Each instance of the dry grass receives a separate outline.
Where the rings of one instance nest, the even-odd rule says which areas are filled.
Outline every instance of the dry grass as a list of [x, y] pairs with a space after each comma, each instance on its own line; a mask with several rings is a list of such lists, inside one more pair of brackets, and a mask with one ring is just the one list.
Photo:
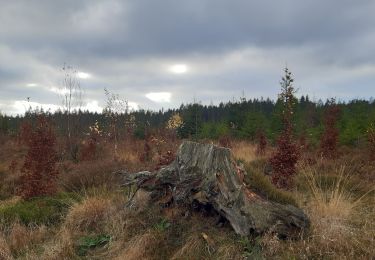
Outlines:
[[231, 150], [235, 158], [243, 161], [247, 163], [251, 162], [259, 158], [256, 153], [256, 146], [253, 144], [249, 142], [243, 141], [236, 141], [234, 142], [233, 142]]
[[2, 200], [0, 202], [0, 208], [5, 207], [7, 207], [13, 205], [22, 200], [20, 196], [14, 196], [8, 199]]
[[[305, 205], [305, 209], [311, 221], [310, 234], [298, 241], [288, 241], [284, 242], [270, 239], [265, 236], [263, 237], [264, 245], [264, 254], [276, 258], [322, 259], [373, 259], [375, 256], [374, 242], [375, 226], [374, 224], [375, 214], [373, 191], [359, 193], [354, 189], [350, 189], [351, 173], [348, 166], [338, 166], [334, 172], [329, 173], [323, 167], [303, 165], [300, 168], [305, 181], [309, 187], [308, 198], [304, 201]], [[334, 181], [327, 183], [323, 182], [322, 173], [325, 177], [329, 174]], [[331, 170], [336, 168], [331, 166], [327, 167]]]
[[0, 259], [9, 260], [13, 259], [13, 257], [11, 253], [11, 250], [6, 240], [4, 235], [0, 233]]
[[221, 260], [225, 260], [229, 259], [236, 260], [240, 260], [244, 259], [243, 250], [236, 244], [232, 243], [228, 243], [221, 246], [217, 249], [216, 257], [214, 258]]
[[175, 252], [171, 258], [171, 260], [186, 259], [195, 259], [198, 257], [202, 257], [207, 254], [207, 249], [206, 244], [202, 237], [198, 234], [191, 235], [186, 241], [184, 245]]
[[64, 168], [60, 177], [60, 182], [66, 191], [73, 191], [78, 192], [82, 190], [89, 189], [95, 187], [99, 187], [105, 185], [109, 187], [116, 187], [120, 184], [119, 176], [113, 173], [117, 170], [123, 169], [124, 166], [120, 163], [112, 160], [98, 160], [96, 161], [82, 162], [78, 164], [66, 163], [63, 168]]
[[[297, 197], [311, 220], [311, 229], [309, 234], [297, 241], [281, 241], [271, 232], [255, 239], [245, 240], [235, 235], [229, 225], [220, 228], [215, 225], [216, 219], [199, 212], [190, 212], [185, 216], [186, 208], [172, 208], [162, 209], [152, 204], [145, 207], [149, 201], [149, 194], [139, 194], [136, 198], [137, 210], [123, 208], [127, 198], [126, 193], [119, 188], [120, 178], [111, 173], [119, 168], [134, 171], [147, 169], [150, 165], [139, 163], [138, 156], [142, 151], [144, 142], [134, 140], [131, 142], [119, 144], [119, 162], [114, 162], [108, 146], [103, 148], [105, 155], [103, 160], [70, 164], [65, 161], [62, 177], [63, 188], [83, 194], [84, 199], [78, 203], [73, 204], [64, 220], [55, 226], [27, 226], [14, 222], [0, 227], [0, 259], [79, 259], [77, 248], [80, 238], [103, 234], [111, 237], [110, 242], [103, 247], [90, 249], [83, 258], [90, 259], [242, 259], [253, 249], [255, 253], [248, 258], [282, 259], [375, 259], [374, 235], [375, 231], [375, 203], [374, 192], [367, 192], [373, 183], [374, 167], [364, 163], [360, 155], [353, 155], [351, 164], [357, 166], [355, 172], [348, 166], [342, 167], [355, 151], [350, 150], [334, 163], [326, 161], [307, 166], [300, 166], [301, 174], [298, 178], [298, 189], [290, 196]], [[232, 151], [235, 158], [243, 160], [250, 167], [248, 179], [255, 187], [272, 193], [273, 187], [269, 186], [265, 172], [267, 159], [272, 151], [268, 150], [266, 156], [256, 156], [256, 146], [246, 141], [234, 141]], [[8, 167], [9, 163], [14, 157], [0, 150], [0, 159], [5, 156], [0, 166], [0, 177], [10, 181], [10, 185], [15, 185], [15, 179], [9, 174]], [[0, 207], [15, 204], [20, 198], [9, 196], [0, 201]], [[359, 188], [355, 185], [356, 179], [363, 178], [368, 182], [367, 186]], [[7, 143], [7, 151], [16, 150]], [[160, 225], [166, 220], [170, 226]], [[201, 234], [207, 234], [207, 241]], [[279, 193], [274, 193], [280, 198]]]
[[74, 241], [73, 236], [71, 231], [63, 227], [57, 234], [53, 240], [48, 243], [44, 245], [44, 251], [42, 255], [41, 254], [40, 259], [49, 260], [61, 259], [64, 260], [73, 259], [77, 258], [74, 247]]
[[158, 242], [158, 238], [154, 231], [148, 231], [143, 234], [139, 235], [135, 237], [125, 245], [125, 247], [115, 259], [121, 260], [124, 259], [132, 260], [145, 259], [155, 259], [152, 255], [152, 251], [158, 250], [155, 247]]
[[15, 253], [22, 251], [41, 243], [45, 241], [47, 237], [47, 230], [46, 226], [42, 225], [43, 226], [29, 227], [25, 226], [16, 222], [11, 228], [7, 240], [11, 251]]
[[107, 198], [95, 197], [88, 197], [81, 202], [76, 204], [72, 206], [67, 215], [64, 225], [69, 229], [73, 231], [98, 231], [102, 229], [108, 219], [112, 215], [116, 212], [116, 207], [113, 205], [111, 200]]
[[15, 256], [18, 260], [18, 257], [22, 256], [26, 259], [33, 259], [29, 257], [29, 256], [34, 254], [34, 250], [39, 246], [43, 244], [48, 238], [47, 228], [44, 226], [25, 226], [17, 222], [15, 222], [9, 229], [4, 231], [0, 233], [0, 259], [13, 259]]

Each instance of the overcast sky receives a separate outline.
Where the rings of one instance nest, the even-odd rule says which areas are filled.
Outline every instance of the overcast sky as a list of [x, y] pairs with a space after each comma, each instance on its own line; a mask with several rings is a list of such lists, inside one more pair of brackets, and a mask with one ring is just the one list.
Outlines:
[[345, 100], [356, 98], [369, 98], [375, 94], [375, 1], [329, 0], [286, 0], [282, 1], [260, 0], [129, 0], [125, 1], [107, 0], [56, 0], [0, 0], [0, 111], [10, 114], [22, 113], [28, 105], [26, 99], [30, 97], [30, 104], [55, 109], [61, 105], [60, 88], [65, 77], [61, 69], [65, 63], [76, 67], [84, 93], [84, 108], [99, 111], [105, 106], [104, 87], [128, 100], [133, 108], [156, 109], [174, 107], [197, 100], [207, 104], [237, 99], [244, 93], [247, 98], [262, 97], [276, 98], [279, 90], [279, 81], [286, 63], [295, 76], [295, 85], [299, 90], [299, 94], [308, 94], [314, 99], [333, 97]]

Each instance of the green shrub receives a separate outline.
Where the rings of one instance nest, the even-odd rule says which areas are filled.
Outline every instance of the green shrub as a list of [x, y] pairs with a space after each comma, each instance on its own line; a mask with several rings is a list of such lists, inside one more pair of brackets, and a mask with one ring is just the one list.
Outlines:
[[71, 193], [61, 193], [51, 197], [37, 197], [27, 201], [23, 200], [16, 203], [12, 205], [8, 205], [0, 208], [0, 222], [10, 223], [14, 221], [19, 220], [25, 225], [32, 224], [43, 224], [48, 225], [57, 223], [61, 220], [63, 215], [67, 212], [69, 206], [74, 202], [79, 200], [78, 195]]
[[246, 259], [263, 259], [262, 254], [262, 247], [260, 243], [260, 237], [258, 237], [250, 239], [247, 237], [243, 237], [239, 239], [238, 242], [241, 246], [243, 250], [243, 257]]
[[168, 220], [163, 218], [160, 222], [155, 224], [154, 227], [154, 229], [160, 232], [163, 232], [171, 226], [171, 225], [168, 221]]
[[268, 199], [282, 204], [289, 204], [297, 206], [297, 203], [292, 194], [286, 191], [278, 189], [273, 185], [268, 177], [258, 169], [262, 168], [259, 166], [260, 162], [255, 161], [255, 162], [245, 165], [245, 167], [247, 174], [245, 177], [245, 183], [250, 186], [250, 188], [257, 192]]
[[105, 246], [106, 244], [110, 242], [112, 236], [101, 234], [93, 236], [87, 236], [83, 237], [79, 240], [78, 249], [78, 255], [82, 256], [86, 255], [89, 250], [92, 249], [99, 247]]

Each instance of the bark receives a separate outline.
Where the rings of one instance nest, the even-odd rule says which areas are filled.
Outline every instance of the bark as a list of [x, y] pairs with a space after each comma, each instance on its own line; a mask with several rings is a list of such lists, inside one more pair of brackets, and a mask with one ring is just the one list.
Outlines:
[[197, 204], [213, 207], [216, 212], [229, 221], [235, 232], [240, 235], [247, 236], [253, 234], [258, 234], [269, 231], [275, 232], [282, 237], [296, 237], [309, 226], [309, 220], [302, 210], [291, 205], [285, 205], [268, 200], [246, 187], [243, 181], [245, 170], [237, 165], [229, 149], [207, 144], [202, 144], [186, 141], [179, 148], [175, 161], [156, 172], [150, 172], [146, 171], [133, 174], [124, 174], [125, 186], [134, 184], [138, 188], [151, 192], [151, 198], [159, 198], [164, 194], [168, 194], [169, 202], [179, 204]]

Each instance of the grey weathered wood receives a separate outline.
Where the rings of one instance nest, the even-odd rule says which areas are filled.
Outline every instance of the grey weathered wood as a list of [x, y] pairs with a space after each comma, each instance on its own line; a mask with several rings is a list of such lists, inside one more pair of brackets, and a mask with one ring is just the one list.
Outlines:
[[190, 203], [197, 202], [204, 205], [211, 205], [218, 213], [229, 221], [236, 233], [245, 236], [255, 233], [262, 233], [270, 230], [283, 236], [294, 237], [309, 226], [309, 220], [302, 210], [291, 205], [285, 205], [267, 200], [246, 187], [243, 181], [243, 177], [246, 172], [236, 165], [229, 149], [207, 144], [202, 144], [186, 141], [179, 148], [175, 161], [156, 172], [143, 172], [125, 175], [125, 185], [135, 184], [140, 188], [159, 194], [169, 188], [174, 203]]

